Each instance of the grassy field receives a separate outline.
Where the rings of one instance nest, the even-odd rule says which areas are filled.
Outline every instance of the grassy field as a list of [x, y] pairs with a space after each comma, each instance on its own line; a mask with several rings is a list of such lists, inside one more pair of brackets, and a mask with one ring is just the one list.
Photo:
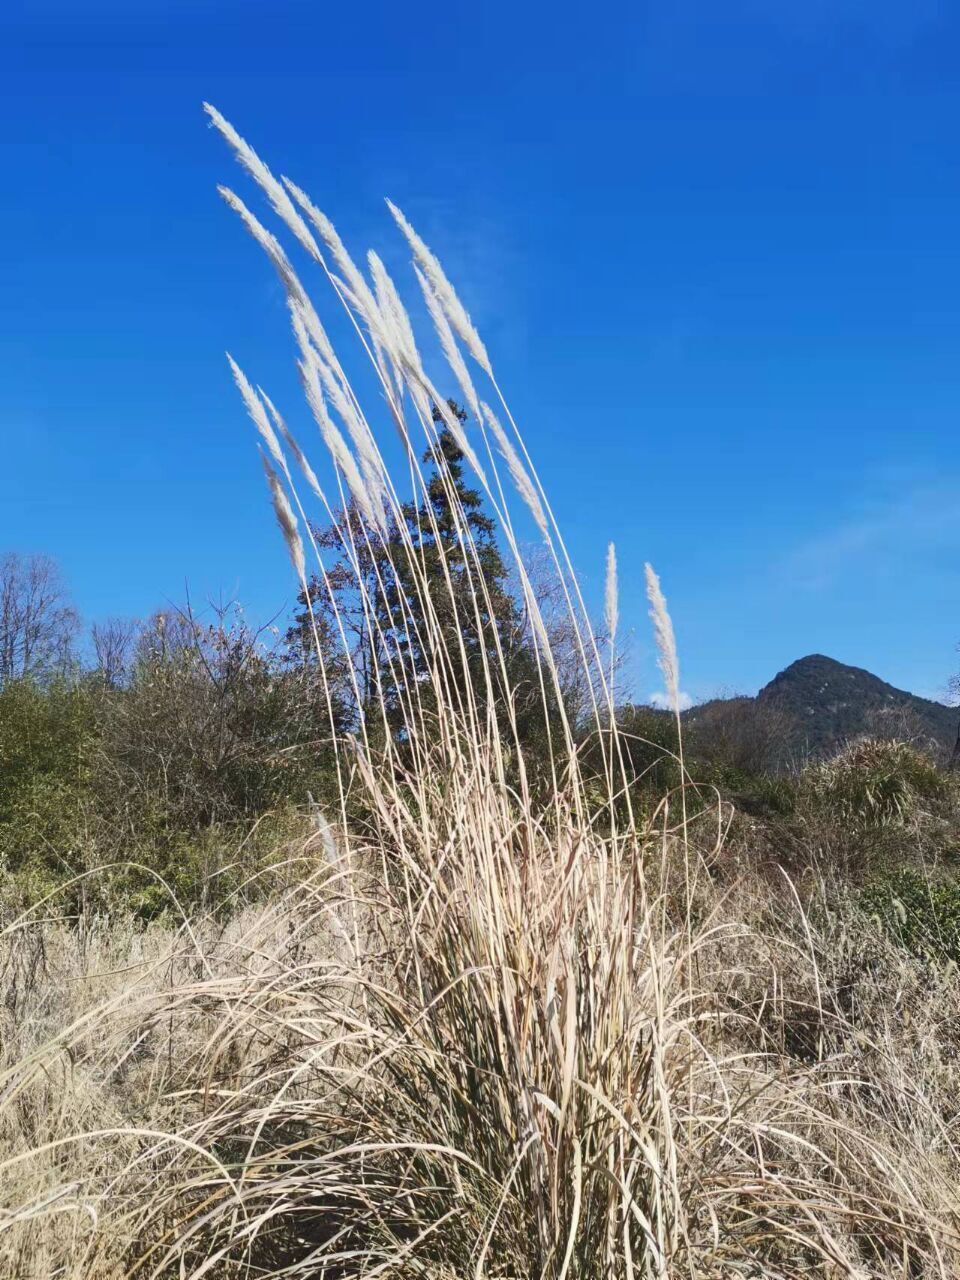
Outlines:
[[[13, 1277], [216, 1276], [510, 1278], [731, 1277], [944, 1277], [960, 1275], [960, 1164], [956, 1133], [960, 999], [948, 890], [934, 900], [929, 856], [957, 826], [954, 788], [911, 747], [873, 744], [806, 772], [776, 821], [752, 822], [688, 773], [680, 728], [678, 650], [658, 577], [646, 572], [652, 622], [677, 727], [660, 796], [637, 786], [637, 738], [615, 714], [618, 610], [615, 552], [609, 552], [604, 627], [591, 626], [558, 530], [481, 341], [440, 266], [397, 209], [441, 348], [476, 430], [469, 434], [428, 376], [397, 288], [373, 254], [363, 276], [326, 219], [293, 184], [278, 182], [222, 117], [210, 116], [356, 325], [378, 385], [367, 418], [286, 251], [234, 192], [223, 194], [272, 261], [287, 293], [307, 402], [358, 517], [341, 528], [374, 671], [364, 694], [350, 662], [357, 712], [345, 733], [327, 681], [330, 634], [352, 655], [335, 591], [315, 617], [306, 566], [327, 581], [300, 490], [334, 522], [338, 513], [274, 404], [234, 365], [241, 396], [261, 438], [272, 501], [312, 618], [336, 758], [336, 794], [272, 863], [270, 893], [237, 892], [230, 910], [181, 911], [176, 900], [149, 922], [121, 905], [62, 919], [57, 891], [4, 920], [0, 950], [0, 1274]], [[450, 441], [494, 513], [519, 586], [529, 641], [519, 652], [501, 622], [485, 542], [455, 480]], [[549, 556], [562, 628], [545, 611], [521, 550], [520, 527], [533, 523]], [[856, 861], [887, 841], [912, 852], [913, 884], [862, 879]], [[375, 417], [401, 436], [416, 504], [411, 517], [382, 459]]]

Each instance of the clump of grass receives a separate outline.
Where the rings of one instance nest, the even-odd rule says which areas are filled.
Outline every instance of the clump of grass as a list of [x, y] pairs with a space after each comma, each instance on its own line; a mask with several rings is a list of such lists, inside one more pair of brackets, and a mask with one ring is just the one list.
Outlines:
[[901, 741], [866, 738], [851, 743], [829, 760], [808, 765], [803, 774], [802, 786], [809, 797], [827, 814], [854, 829], [875, 828], [905, 825], [926, 806], [941, 800], [948, 792], [950, 782], [929, 756], [912, 745]]
[[[330, 222], [293, 183], [278, 181], [220, 115], [210, 114], [356, 324], [390, 421], [403, 442], [415, 498], [428, 489], [415, 458], [432, 451], [455, 529], [457, 562], [431, 574], [378, 445], [380, 426], [366, 416], [288, 255], [235, 195], [225, 195], [277, 269], [288, 295], [308, 403], [330, 451], [336, 485], [344, 478], [368, 518], [342, 527], [383, 678], [399, 699], [403, 732], [387, 732], [387, 707], [358, 707], [356, 735], [338, 741], [339, 807], [316, 835], [318, 871], [280, 900], [218, 932], [196, 921], [160, 940], [156, 962], [114, 960], [113, 992], [12, 1046], [0, 1084], [0, 1181], [5, 1191], [0, 1246], [16, 1266], [42, 1245], [50, 1274], [186, 1276], [477, 1277], [530, 1280], [807, 1275], [949, 1277], [960, 1267], [956, 1146], [924, 1084], [887, 1068], [897, 1049], [832, 990], [827, 935], [787, 888], [779, 903], [716, 894], [699, 843], [706, 815], [688, 819], [681, 757], [678, 788], [641, 821], [631, 810], [629, 777], [606, 670], [557, 526], [476, 329], [434, 256], [398, 210], [451, 371], [463, 386], [466, 349], [507, 427], [483, 409], [478, 441], [456, 438], [499, 520], [529, 611], [538, 685], [552, 714], [549, 788], [533, 787], [479, 549], [440, 454], [435, 414], [457, 436], [420, 356], [398, 289], [377, 259], [370, 287]], [[606, 792], [596, 803], [597, 776], [586, 783], [549, 633], [526, 571], [509, 495], [511, 479], [548, 545], [589, 695]], [[301, 587], [306, 590], [306, 514], [285, 459], [293, 433], [273, 432], [243, 374], [246, 402], [274, 458], [268, 483]], [[648, 584], [667, 688], [678, 709], [677, 647], [659, 580], [648, 569]], [[405, 591], [360, 573], [361, 547], [373, 546]], [[47, 1224], [54, 1207], [70, 1208], [69, 1248]], [[17, 922], [7, 945], [61, 936]], [[68, 1102], [45, 1123], [50, 1078]], [[508, 473], [502, 478], [484, 429], [491, 428]], [[432, 505], [424, 504], [425, 533], [438, 537]], [[115, 1088], [124, 1071], [136, 1081], [131, 1098]], [[91, 1106], [73, 1111], [81, 1076]], [[87, 1173], [58, 1153], [83, 1151]], [[871, 1060], [857, 1051], [861, 1035], [871, 1036]], [[321, 250], [289, 196], [324, 241]], [[470, 662], [465, 637], [482, 637]]]

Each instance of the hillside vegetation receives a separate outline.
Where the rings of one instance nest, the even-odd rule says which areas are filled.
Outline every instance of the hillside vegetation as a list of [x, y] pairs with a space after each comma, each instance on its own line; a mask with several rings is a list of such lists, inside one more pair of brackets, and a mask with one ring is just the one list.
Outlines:
[[[617, 554], [609, 548], [604, 624], [592, 626], [550, 509], [480, 338], [436, 259], [394, 207], [458, 400], [448, 401], [431, 380], [400, 292], [376, 254], [361, 273], [328, 220], [295, 185], [278, 181], [216, 110], [208, 113], [314, 272], [355, 320], [375, 382], [360, 398], [287, 251], [234, 191], [221, 192], [276, 269], [288, 302], [307, 407], [333, 461], [333, 479], [320, 480], [282, 411], [231, 361], [240, 394], [261, 440], [269, 493], [300, 589], [300, 607], [276, 659], [244, 631], [182, 615], [140, 631], [130, 661], [88, 673], [22, 670], [3, 685], [5, 911], [0, 922], [0, 1275], [15, 1277], [290, 1277], [525, 1280], [770, 1277], [943, 1278], [960, 1275], [958, 894], [955, 885], [958, 783], [914, 742], [878, 734], [797, 766], [781, 759], [784, 710], [748, 699], [685, 721], [679, 710], [679, 654], [662, 585], [649, 565], [645, 583], [671, 714], [625, 705], [618, 695]], [[521, 549], [526, 528], [545, 546], [546, 571]]]
[[937, 756], [949, 758], [958, 739], [958, 711], [939, 703], [895, 688], [869, 672], [820, 655], [810, 655], [795, 662], [777, 675], [757, 694], [760, 704], [783, 711], [792, 718], [792, 743], [799, 757], [827, 754], [860, 736], [895, 737], [915, 742]]

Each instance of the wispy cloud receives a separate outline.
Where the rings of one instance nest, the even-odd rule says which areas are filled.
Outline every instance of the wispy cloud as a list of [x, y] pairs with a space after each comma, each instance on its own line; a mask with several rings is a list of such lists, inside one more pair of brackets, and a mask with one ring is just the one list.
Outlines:
[[864, 503], [835, 525], [811, 538], [788, 555], [782, 567], [792, 584], [810, 590], [826, 589], [855, 573], [880, 580], [907, 572], [919, 564], [927, 573], [942, 556], [951, 565], [960, 550], [960, 477], [915, 486], [898, 493]]

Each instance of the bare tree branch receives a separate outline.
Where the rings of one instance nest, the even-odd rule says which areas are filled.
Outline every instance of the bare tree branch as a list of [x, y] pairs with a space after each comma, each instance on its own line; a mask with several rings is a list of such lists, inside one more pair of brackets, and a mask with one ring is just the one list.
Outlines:
[[72, 657], [72, 647], [79, 621], [55, 561], [44, 555], [25, 556], [15, 552], [8, 552], [0, 558], [0, 684], [24, 676], [45, 676], [67, 669]]

